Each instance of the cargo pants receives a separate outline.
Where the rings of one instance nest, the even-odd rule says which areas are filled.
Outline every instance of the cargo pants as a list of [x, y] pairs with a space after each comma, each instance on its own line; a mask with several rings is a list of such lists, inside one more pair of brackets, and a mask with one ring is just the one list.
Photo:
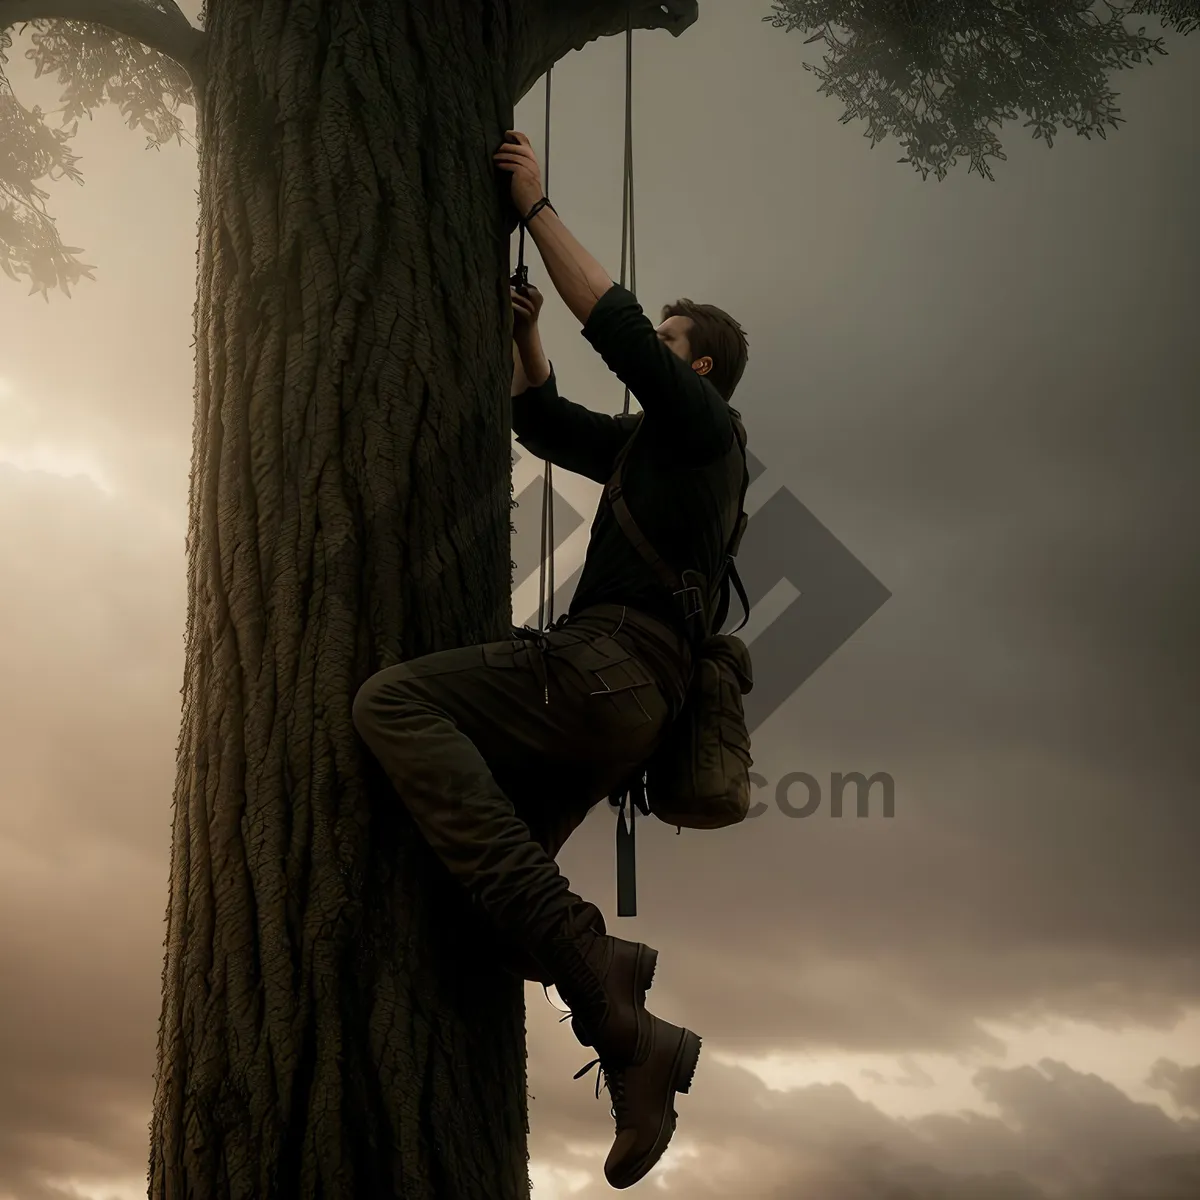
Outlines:
[[363, 684], [353, 701], [353, 721], [428, 843], [492, 925], [501, 946], [521, 957], [539, 954], [547, 939], [566, 935], [599, 911], [574, 893], [553, 859], [590, 809], [636, 775], [681, 708], [692, 664], [686, 640], [658, 621], [623, 605], [598, 605], [563, 619], [547, 631], [515, 630], [509, 639], [434, 653], [380, 670]]

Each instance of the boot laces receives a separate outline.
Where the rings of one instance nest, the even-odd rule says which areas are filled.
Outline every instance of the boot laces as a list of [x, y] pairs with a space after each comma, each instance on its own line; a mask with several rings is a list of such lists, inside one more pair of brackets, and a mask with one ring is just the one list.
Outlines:
[[[560, 1018], [560, 1023], [572, 1017], [576, 1019], [576, 1033], [586, 1044], [590, 1044], [604, 1018], [608, 1005], [602, 982], [590, 967], [577, 947], [572, 946], [559, 962], [561, 974], [556, 986], [562, 999], [570, 1005], [569, 1011]], [[544, 992], [549, 1003], [548, 988], [543, 984]]]
[[[573, 1027], [580, 1039], [587, 1043], [590, 1034], [585, 1024], [579, 1021], [576, 1013], [569, 1009], [558, 1017], [558, 1024], [571, 1020], [575, 1021]], [[544, 994], [547, 1001], [560, 1012], [550, 999], [547, 986], [543, 985]], [[574, 1077], [578, 1078], [599, 1060], [597, 1059], [586, 1067]], [[597, 1099], [599, 1096], [599, 1090], [600, 1082], [598, 1077], [597, 1084]]]
[[599, 1066], [597, 1074], [595, 1095], [599, 1100], [601, 1085], [608, 1090], [611, 1099], [610, 1114], [621, 1128], [625, 1112], [625, 1079], [623, 1071], [613, 1066], [606, 1066], [599, 1057], [592, 1060], [579, 1070], [573, 1078], [577, 1079], [581, 1078], [594, 1067]]

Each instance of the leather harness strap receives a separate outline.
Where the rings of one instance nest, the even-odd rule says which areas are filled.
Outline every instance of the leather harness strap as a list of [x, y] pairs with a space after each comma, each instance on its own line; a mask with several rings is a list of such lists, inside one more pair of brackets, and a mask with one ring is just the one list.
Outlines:
[[[681, 601], [685, 626], [694, 650], [713, 631], [708, 627], [722, 605], [719, 595], [726, 577], [731, 579], [743, 605], [745, 615], [738, 629], [748, 621], [750, 606], [734, 560], [748, 522], [744, 506], [750, 476], [746, 456], [746, 432], [738, 414], [730, 408], [735, 434], [743, 460], [743, 479], [738, 502], [738, 515], [714, 586], [710, 586], [702, 572], [688, 569], [679, 574], [665, 562], [639, 528], [625, 500], [622, 484], [623, 466], [645, 417], [643, 413], [615, 459], [613, 474], [606, 486], [605, 492], [622, 531], [662, 583]], [[643, 768], [608, 799], [619, 809], [616, 830], [617, 890], [618, 916], [636, 916], [635, 814], [638, 809], [650, 816], [645, 784], [645, 773]], [[697, 616], [700, 620], [699, 634], [694, 633]], [[630, 805], [628, 825], [625, 819], [626, 804]], [[709, 608], [714, 596], [718, 597], [715, 608]], [[689, 584], [689, 577], [700, 582]]]
[[627, 538], [665, 586], [680, 599], [685, 623], [692, 622], [698, 615], [703, 619], [698, 642], [713, 632], [705, 626], [713, 614], [708, 608], [714, 594], [729, 573], [746, 613], [743, 624], [749, 615], [749, 604], [734, 561], [748, 522], [744, 504], [749, 478], [748, 469], [745, 465], [746, 434], [742, 421], [730, 410], [735, 436], [742, 454], [744, 469], [736, 522], [720, 570], [715, 580], [716, 587], [709, 587], [703, 572], [689, 569], [677, 573], [657, 552], [636, 523], [625, 499], [622, 481], [624, 463], [644, 420], [640, 420], [618, 454], [614, 466], [614, 473], [606, 485], [605, 492], [618, 522]]

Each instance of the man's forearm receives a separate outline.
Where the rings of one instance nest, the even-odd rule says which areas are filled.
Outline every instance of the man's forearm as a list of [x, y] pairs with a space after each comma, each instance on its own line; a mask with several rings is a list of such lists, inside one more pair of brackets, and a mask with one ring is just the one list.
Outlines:
[[597, 301], [612, 288], [614, 282], [604, 268], [574, 237], [553, 210], [546, 206], [535, 215], [528, 227], [554, 286], [566, 305], [581, 324], [585, 325]]
[[527, 390], [530, 385], [524, 370], [519, 347], [514, 339], [512, 344], [513, 364], [513, 373], [511, 385], [510, 396], [515, 397], [520, 395]]
[[[530, 386], [539, 386], [549, 378], [551, 372], [549, 363], [545, 355], [539, 333], [536, 328], [528, 333], [519, 334], [514, 337], [515, 356], [514, 389], [512, 394], [516, 395]], [[518, 390], [518, 381], [522, 385]], [[517, 372], [521, 372], [518, 380]]]

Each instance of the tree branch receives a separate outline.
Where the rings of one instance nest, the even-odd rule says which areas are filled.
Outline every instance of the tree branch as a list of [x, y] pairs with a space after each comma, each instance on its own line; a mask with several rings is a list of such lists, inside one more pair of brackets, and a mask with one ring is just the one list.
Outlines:
[[202, 52], [207, 36], [204, 31], [193, 27], [172, 0], [162, 0], [163, 7], [137, 0], [0, 0], [0, 31], [30, 21], [58, 19], [102, 26], [116, 33], [136, 40], [178, 62], [197, 83], [202, 66]]
[[[572, 50], [578, 50], [592, 40], [624, 33], [632, 9], [632, 26], [637, 30], [668, 29], [676, 38], [698, 19], [698, 0], [527, 0], [518, 34], [520, 48], [514, 68], [514, 105], [520, 101], [548, 69]], [[6, 0], [0, 0], [1, 11]]]

